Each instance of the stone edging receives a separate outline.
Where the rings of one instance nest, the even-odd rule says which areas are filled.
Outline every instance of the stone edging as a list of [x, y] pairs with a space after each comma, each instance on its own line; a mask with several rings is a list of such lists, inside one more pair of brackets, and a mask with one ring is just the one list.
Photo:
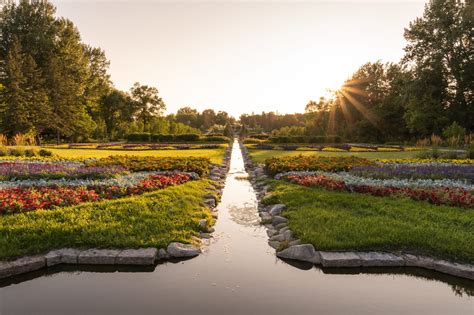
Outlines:
[[[26, 273], [61, 264], [78, 265], [133, 265], [140, 266], [153, 265], [158, 261], [163, 261], [172, 258], [190, 258], [198, 256], [202, 250], [194, 245], [172, 242], [166, 248], [114, 249], [82, 249], [66, 248], [54, 250], [42, 255], [25, 256], [12, 261], [0, 261], [0, 279], [6, 278]], [[214, 188], [209, 189], [209, 194], [204, 197], [204, 204], [210, 208], [214, 218], [217, 218], [217, 212], [215, 208], [222, 193], [226, 176], [229, 170], [231, 153], [231, 145], [229, 145], [224, 154], [224, 159], [221, 165], [213, 165], [210, 174], [209, 179], [214, 182]], [[208, 221], [204, 219], [200, 221], [201, 235], [201, 239], [209, 239], [214, 229], [208, 226]]]
[[[282, 204], [271, 205], [263, 207], [259, 204], [258, 210], [263, 224], [265, 224], [269, 238], [269, 245], [276, 250], [276, 256], [280, 258], [297, 260], [311, 263], [327, 267], [417, 267], [436, 271], [458, 277], [474, 280], [474, 266], [469, 264], [461, 264], [424, 256], [420, 256], [407, 253], [369, 252], [347, 251], [330, 252], [328, 251], [316, 251], [313, 245], [309, 244], [301, 244], [300, 240], [295, 238], [294, 235], [287, 225], [288, 219], [280, 215], [286, 206]], [[254, 165], [249, 156], [247, 148], [241, 143], [240, 144], [246, 169], [250, 176], [250, 181], [257, 194], [258, 201], [260, 202], [267, 193], [269, 187], [262, 181], [267, 178], [262, 165]]]

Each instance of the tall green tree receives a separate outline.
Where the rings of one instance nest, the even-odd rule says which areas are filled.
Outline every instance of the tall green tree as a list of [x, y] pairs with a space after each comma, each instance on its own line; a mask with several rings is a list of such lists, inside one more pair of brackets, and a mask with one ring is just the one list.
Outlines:
[[51, 111], [47, 93], [44, 89], [44, 82], [42, 75], [33, 59], [30, 55], [23, 52], [19, 40], [15, 37], [7, 55], [5, 65], [5, 89], [2, 90], [2, 94], [5, 104], [3, 116], [4, 122], [2, 130], [10, 135], [18, 133], [40, 132], [49, 127], [51, 119]]
[[133, 116], [135, 111], [133, 103], [129, 94], [115, 89], [108, 94], [102, 97], [99, 106], [99, 111], [100, 115], [104, 121], [106, 128], [105, 132], [108, 139], [114, 139], [116, 135], [117, 130], [125, 123], [131, 123], [133, 120]]
[[144, 131], [146, 131], [149, 123], [153, 117], [157, 117], [163, 114], [166, 108], [165, 103], [159, 95], [157, 88], [144, 85], [140, 85], [137, 81], [134, 85], [131, 90], [131, 98], [135, 105], [136, 113], [136, 118], [142, 122]]
[[[403, 62], [411, 67], [415, 75], [411, 89], [411, 98], [409, 107], [408, 122], [413, 121], [415, 117], [421, 117], [426, 116], [423, 112], [432, 108], [434, 113], [450, 118], [443, 122], [438, 119], [432, 127], [439, 129], [440, 122], [446, 125], [453, 121], [457, 121], [470, 130], [474, 130], [474, 51], [473, 47], [474, 29], [473, 19], [474, 9], [471, 1], [451, 0], [431, 0], [426, 4], [423, 16], [414, 20], [405, 31], [404, 36], [407, 41], [406, 52]], [[429, 125], [424, 127], [420, 129], [430, 129]]]

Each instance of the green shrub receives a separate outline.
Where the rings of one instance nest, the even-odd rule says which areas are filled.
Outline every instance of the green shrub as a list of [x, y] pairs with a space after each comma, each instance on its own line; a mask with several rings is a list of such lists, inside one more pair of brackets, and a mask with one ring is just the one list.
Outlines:
[[23, 149], [19, 148], [11, 148], [10, 150], [9, 148], [9, 153], [8, 155], [19, 157], [21, 157], [25, 155], [25, 151]]
[[150, 142], [151, 138], [149, 137], [151, 136], [150, 133], [131, 133], [126, 136], [126, 140], [130, 142]]
[[205, 137], [201, 139], [208, 142], [228, 142], [231, 140], [227, 137], [223, 136], [209, 135], [211, 136], [205, 136]]
[[34, 150], [30, 149], [26, 149], [24, 152], [24, 156], [28, 157], [32, 157], [36, 156], [36, 152]]
[[255, 134], [253, 135], [249, 135], [249, 137], [262, 140], [267, 140], [270, 136], [266, 134]]
[[199, 140], [200, 138], [198, 134], [181, 134], [175, 136], [175, 140], [178, 142], [194, 142]]
[[469, 159], [474, 159], [474, 144], [471, 144], [468, 149], [466, 153], [467, 156], [465, 157]]
[[9, 155], [9, 151], [5, 148], [4, 147], [0, 147], [0, 156], [7, 156]]
[[39, 149], [38, 155], [42, 157], [49, 157], [53, 156], [53, 153], [51, 151], [43, 149], [41, 149], [40, 151]]
[[164, 143], [173, 142], [174, 140], [174, 136], [169, 134], [152, 134], [151, 137], [151, 141], [153, 142], [157, 142]]
[[464, 137], [466, 133], [466, 129], [461, 126], [456, 122], [453, 122], [450, 126], [446, 127], [442, 132], [443, 136], [447, 139], [455, 137], [456, 138], [464, 138]]

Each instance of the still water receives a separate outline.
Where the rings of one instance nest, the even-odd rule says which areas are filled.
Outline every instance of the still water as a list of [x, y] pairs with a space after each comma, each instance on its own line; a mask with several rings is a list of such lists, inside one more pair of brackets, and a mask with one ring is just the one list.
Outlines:
[[249, 182], [241, 179], [246, 175], [239, 145], [234, 142], [231, 165], [219, 210], [219, 218], [215, 227], [214, 239], [204, 248], [204, 254], [192, 260], [165, 263], [149, 268], [123, 268], [62, 266], [0, 282], [0, 314], [222, 314], [470, 314], [474, 314], [474, 282], [419, 269], [322, 269], [306, 264], [297, 264], [280, 260], [275, 257], [274, 250], [268, 246], [265, 229], [258, 222], [256, 196]]

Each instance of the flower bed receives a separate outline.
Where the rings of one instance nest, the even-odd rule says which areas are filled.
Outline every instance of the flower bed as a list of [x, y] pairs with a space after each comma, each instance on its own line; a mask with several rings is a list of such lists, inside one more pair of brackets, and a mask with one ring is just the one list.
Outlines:
[[96, 201], [102, 199], [114, 199], [131, 195], [137, 195], [146, 192], [165, 188], [174, 185], [182, 184], [192, 179], [191, 175], [187, 174], [173, 173], [175, 174], [153, 174], [149, 175], [134, 185], [130, 186], [109, 185], [81, 186], [77, 187], [73, 186], [52, 186], [38, 187], [34, 186], [26, 187], [20, 187], [5, 189], [0, 189], [0, 214], [9, 214], [35, 210], [38, 209], [48, 209], [57, 206], [64, 206], [73, 205], [89, 201]]
[[192, 157], [179, 158], [175, 157], [152, 157], [126, 156], [118, 155], [116, 156], [112, 156], [87, 163], [92, 166], [115, 165], [121, 166], [133, 172], [144, 171], [172, 171], [177, 170], [185, 172], [195, 172], [201, 176], [209, 174], [210, 160], [206, 158]]
[[347, 171], [351, 169], [355, 166], [372, 165], [376, 163], [367, 159], [355, 157], [328, 157], [306, 156], [298, 155], [300, 156], [293, 156], [278, 158], [272, 158], [265, 161], [265, 165], [267, 172], [271, 175], [275, 175], [279, 173], [291, 171], [329, 171], [333, 172], [340, 171]]
[[97, 160], [71, 161], [30, 161], [26, 160], [8, 161], [0, 161], [0, 214], [8, 214], [73, 205], [80, 203], [105, 199], [114, 199], [161, 189], [174, 185], [182, 184], [192, 179], [196, 179], [209, 172], [210, 162], [208, 158], [171, 158], [120, 156], [115, 156]]
[[393, 163], [389, 164], [364, 166], [356, 166], [351, 169], [350, 173], [359, 176], [373, 178], [380, 178], [384, 179], [389, 178], [402, 178], [425, 179], [464, 179], [472, 183], [474, 182], [474, 164], [461, 164], [457, 165], [453, 164], [442, 164], [438, 163], [420, 164], [406, 164]]
[[84, 165], [81, 163], [50, 163], [35, 162], [29, 163], [14, 161], [11, 162], [0, 162], [0, 181], [34, 179], [57, 179], [61, 178], [76, 179], [96, 179], [109, 178], [124, 174], [128, 171], [122, 166], [111, 165], [93, 166]]
[[304, 176], [292, 175], [287, 177], [288, 181], [306, 186], [318, 186], [330, 190], [362, 193], [379, 196], [402, 195], [417, 200], [423, 200], [438, 205], [443, 204], [461, 207], [474, 207], [474, 197], [471, 191], [460, 188], [443, 187], [426, 189], [420, 188], [401, 188], [384, 186], [364, 185], [351, 185], [342, 180], [335, 179], [324, 175], [308, 175]]

